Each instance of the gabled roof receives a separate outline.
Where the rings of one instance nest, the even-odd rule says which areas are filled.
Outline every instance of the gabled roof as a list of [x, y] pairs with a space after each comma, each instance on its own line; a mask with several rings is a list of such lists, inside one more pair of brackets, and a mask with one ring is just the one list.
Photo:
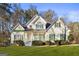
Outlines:
[[25, 31], [25, 28], [22, 24], [18, 23], [17, 24], [17, 25], [13, 27], [12, 31], [16, 29], [20, 24], [24, 29]]
[[13, 29], [11, 30], [13, 30], [20, 25], [19, 24], [18, 22], [17, 25], [13, 27]]
[[36, 15], [32, 17], [31, 20], [30, 20], [25, 24], [27, 25], [36, 17], [38, 16]]
[[[37, 20], [34, 20], [35, 18], [38, 19], [39, 17], [39, 15], [34, 15], [36, 16], [33, 16], [31, 20], [30, 20], [24, 25], [19, 24], [21, 23], [17, 23], [17, 24], [13, 29], [13, 30], [20, 25], [25, 29], [25, 31], [31, 30], [29, 29], [28, 29], [27, 25], [33, 21], [35, 22]], [[46, 24], [47, 28], [46, 26], [46, 32], [59, 20], [59, 19], [64, 23], [65, 27], [66, 25], [64, 21], [65, 20], [60, 19], [60, 16], [59, 18], [55, 20], [48, 24]], [[40, 17], [42, 18], [41, 15]], [[37, 17], [38, 18], [36, 18], [36, 17]], [[45, 21], [46, 21], [46, 20], [45, 19]]]
[[[36, 15], [32, 17], [32, 19], [27, 22], [26, 25], [27, 25], [33, 21], [37, 20], [41, 17], [43, 20], [44, 18], [39, 15], [36, 14]], [[45, 22], [47, 21], [45, 20], [44, 20]], [[35, 20], [35, 18], [36, 18], [36, 19]]]
[[57, 18], [59, 19], [53, 21], [51, 25], [46, 29], [46, 33], [58, 20], [61, 20], [64, 24], [65, 26], [65, 24], [64, 20], [60, 19], [62, 17]]
[[46, 32], [55, 24], [57, 20], [56, 20], [54, 21], [53, 21], [51, 25], [46, 29]]

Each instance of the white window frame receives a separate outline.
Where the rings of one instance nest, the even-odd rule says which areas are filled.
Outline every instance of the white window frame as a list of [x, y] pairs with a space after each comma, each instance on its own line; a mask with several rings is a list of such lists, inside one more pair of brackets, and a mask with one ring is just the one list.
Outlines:
[[15, 34], [14, 36], [14, 40], [23, 40], [23, 35], [19, 34]]
[[44, 29], [44, 25], [40, 22], [39, 21], [36, 25], [36, 29]]

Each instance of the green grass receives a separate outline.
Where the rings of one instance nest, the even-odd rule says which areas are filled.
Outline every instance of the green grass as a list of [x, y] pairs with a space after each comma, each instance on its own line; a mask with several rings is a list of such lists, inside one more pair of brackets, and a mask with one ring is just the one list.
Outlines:
[[79, 46], [61, 46], [49, 47], [51, 46], [45, 47], [34, 47], [36, 46], [30, 47], [24, 47], [18, 46], [20, 47], [16, 46], [10, 46], [8, 47], [0, 47], [0, 53], [4, 53], [9, 55], [10, 56], [79, 56]]

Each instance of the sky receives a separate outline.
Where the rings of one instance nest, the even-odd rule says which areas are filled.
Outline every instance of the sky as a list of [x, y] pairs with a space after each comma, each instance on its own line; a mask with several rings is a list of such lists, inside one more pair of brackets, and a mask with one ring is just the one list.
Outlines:
[[63, 16], [67, 17], [68, 20], [74, 22], [72, 21], [76, 22], [79, 21], [79, 3], [22, 3], [21, 6], [21, 8], [25, 9], [24, 10], [29, 8], [31, 4], [32, 5], [36, 6], [36, 7], [39, 12], [42, 11], [47, 11], [49, 9], [54, 10], [57, 14], [59, 16]]

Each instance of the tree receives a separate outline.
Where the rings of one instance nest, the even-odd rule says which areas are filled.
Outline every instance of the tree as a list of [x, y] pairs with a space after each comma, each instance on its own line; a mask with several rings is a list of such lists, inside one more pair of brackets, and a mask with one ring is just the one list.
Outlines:
[[[68, 25], [71, 31], [70, 34], [72, 35], [71, 38], [73, 36], [73, 39], [76, 43], [79, 43], [79, 23], [78, 22], [74, 22], [72, 23], [71, 23]], [[72, 40], [72, 39], [71, 39], [71, 40]]]
[[25, 18], [24, 10], [21, 8], [20, 4], [13, 4], [12, 7], [14, 10], [14, 11], [11, 16], [11, 20], [12, 26], [13, 27], [18, 23], [22, 23], [23, 24], [24, 19], [22, 18]]
[[3, 39], [1, 40], [8, 39], [6, 38], [10, 35], [9, 34], [8, 26], [10, 19], [9, 20], [11, 13], [10, 7], [11, 9], [11, 4], [7, 3], [1, 3], [0, 6], [0, 37], [1, 39], [0, 40]]
[[54, 12], [56, 11], [53, 11], [49, 9], [50, 10], [44, 11], [46, 12], [41, 13], [42, 17], [44, 17], [45, 20], [49, 22], [51, 22], [51, 20], [55, 20], [57, 17], [56, 13]]
[[7, 3], [1, 3], [0, 6], [0, 20], [1, 24], [0, 22], [1, 27], [0, 31], [1, 29], [1, 32], [6, 31], [8, 22], [9, 20], [9, 18], [11, 14], [10, 7], [11, 5]]
[[11, 9], [11, 4], [7, 3], [1, 3], [0, 6], [0, 13], [1, 11], [0, 16], [1, 16], [7, 13], [4, 12], [10, 13], [8, 14], [11, 14], [10, 7]]
[[36, 8], [36, 6], [31, 5], [29, 9], [27, 10], [25, 10], [26, 21], [30, 20], [34, 15], [38, 14], [38, 12]]

